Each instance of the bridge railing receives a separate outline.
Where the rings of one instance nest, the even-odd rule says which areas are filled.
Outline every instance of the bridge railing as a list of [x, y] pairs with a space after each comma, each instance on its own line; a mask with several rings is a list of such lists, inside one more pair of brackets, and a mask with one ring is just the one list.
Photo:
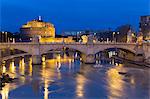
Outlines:
[[[69, 43], [63, 42], [44, 42], [40, 43], [28, 42], [17, 42], [15, 43], [0, 43], [0, 45], [12, 45], [21, 44], [25, 45], [28, 44], [73, 44], [74, 45], [85, 44], [89, 45], [94, 44], [114, 44], [112, 45], [117, 44], [135, 44], [137, 43], [133, 43], [119, 42], [114, 42], [116, 43], [112, 42], [100, 42], [90, 43], [76, 42], [67, 42]], [[147, 44], [147, 43], [146, 42], [146, 44]]]

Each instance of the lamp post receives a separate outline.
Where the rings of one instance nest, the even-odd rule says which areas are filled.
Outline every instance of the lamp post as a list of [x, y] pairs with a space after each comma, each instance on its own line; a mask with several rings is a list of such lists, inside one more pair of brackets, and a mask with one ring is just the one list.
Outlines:
[[19, 38], [19, 42], [23, 41], [21, 40], [23, 39]]
[[79, 42], [78, 39], [78, 33], [76, 31], [76, 41]]
[[7, 43], [8, 42], [8, 38], [7, 40], [8, 36], [6, 31], [5, 33], [6, 37], [5, 39]]
[[[118, 32], [113, 32], [113, 42], [117, 42], [117, 35], [121, 34]], [[116, 35], [116, 36], [115, 37], [115, 35]]]
[[115, 42], [115, 32], [113, 32], [113, 42]]
[[13, 43], [15, 43], [15, 38], [13, 38]]
[[4, 42], [5, 34], [4, 36], [4, 31], [2, 31], [2, 42]]
[[117, 38], [120, 33], [118, 31], [117, 33], [116, 41], [117, 43]]
[[0, 34], [0, 42], [2, 42], [2, 31]]
[[103, 38], [101, 38], [101, 42], [103, 42]]

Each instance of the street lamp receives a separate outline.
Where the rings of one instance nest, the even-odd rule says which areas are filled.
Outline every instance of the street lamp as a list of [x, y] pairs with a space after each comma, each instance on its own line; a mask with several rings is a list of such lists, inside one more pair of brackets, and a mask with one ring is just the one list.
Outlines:
[[[113, 32], [113, 41], [116, 42], [117, 42], [117, 35], [121, 34], [118, 32]], [[116, 36], [115, 37], [115, 35], [116, 35]]]
[[32, 38], [30, 38], [30, 41], [32, 41]]
[[6, 38], [5, 39], [7, 43], [8, 41], [7, 36], [7, 32], [5, 32]]
[[12, 42], [13, 38], [11, 38], [7, 40], [10, 42]]
[[22, 40], [20, 37], [19, 41], [21, 42]]
[[[117, 35], [121, 34], [118, 32], [117, 32]], [[117, 43], [117, 38], [118, 36], [116, 37], [116, 41]]]
[[113, 32], [113, 42], [115, 42], [115, 32]]
[[13, 43], [15, 43], [15, 38], [13, 38]]
[[3, 30], [2, 33], [2, 42], [4, 42], [4, 36], [5, 38], [4, 32]]
[[101, 42], [103, 42], [103, 38], [101, 38]]

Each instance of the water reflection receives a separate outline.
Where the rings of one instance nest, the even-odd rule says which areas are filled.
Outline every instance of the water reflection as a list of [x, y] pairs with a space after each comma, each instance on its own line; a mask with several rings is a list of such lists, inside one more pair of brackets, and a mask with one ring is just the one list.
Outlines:
[[21, 75], [25, 75], [25, 67], [24, 58], [22, 58], [19, 63], [19, 72]]
[[2, 65], [2, 73], [5, 73], [6, 72], [6, 68], [5, 65]]
[[41, 74], [42, 77], [44, 82], [41, 83], [44, 83], [44, 99], [48, 99], [49, 89], [48, 91], [49, 83], [50, 82], [49, 79], [51, 79], [54, 75], [53, 71], [51, 74], [49, 71], [49, 70], [43, 68]]
[[[1, 73], [8, 73], [11, 77], [18, 78], [16, 82], [8, 84], [0, 91], [2, 98], [2, 99], [15, 98], [19, 98], [23, 96], [27, 99], [30, 98], [40, 98], [44, 99], [55, 98], [61, 98], [76, 99], [74, 98], [81, 99], [89, 99], [94, 97], [95, 98], [107, 98], [112, 99], [121, 98], [119, 99], [126, 98], [131, 98], [133, 99], [138, 97], [136, 96], [143, 97], [148, 97], [148, 89], [149, 91], [148, 82], [148, 69], [141, 69], [129, 68], [125, 67], [125, 64], [120, 63], [116, 63], [115, 60], [107, 61], [103, 60], [96, 63], [100, 63], [104, 66], [100, 67], [96, 67], [96, 68], [91, 65], [81, 64], [79, 60], [76, 60], [72, 57], [68, 56], [65, 54], [55, 54], [53, 58], [47, 58], [46, 54], [42, 58], [42, 65], [32, 65], [32, 58], [28, 57], [21, 58], [9, 60], [2, 65], [1, 69]], [[122, 72], [129, 72], [130, 75], [127, 77], [124, 76], [119, 74], [120, 70]]]
[[32, 76], [32, 70], [33, 72], [32, 67], [32, 58], [30, 58], [29, 61], [29, 76]]
[[11, 77], [14, 78], [16, 77], [16, 68], [14, 60], [11, 60], [9, 65], [9, 69], [8, 72], [9, 72]]
[[1, 93], [2, 97], [2, 99], [8, 99], [9, 87], [9, 85], [5, 86], [5, 87], [2, 91]]
[[112, 68], [108, 70], [107, 75], [108, 89], [110, 95], [108, 96], [110, 96], [109, 99], [117, 98], [121, 98], [119, 97], [123, 96], [124, 92], [123, 91], [124, 86], [124, 82], [122, 81], [123, 77], [122, 75], [119, 75], [118, 71], [119, 72], [121, 68], [117, 68], [119, 67], [115, 68]]
[[76, 81], [77, 83], [76, 89], [76, 93], [78, 98], [83, 98], [84, 96], [84, 86], [86, 82], [86, 78], [82, 75], [77, 75]]
[[[41, 74], [42, 77], [44, 82], [43, 81], [44, 87], [44, 99], [48, 99], [49, 95], [50, 94], [58, 90], [50, 90], [49, 88], [51, 85], [51, 83], [55, 82], [56, 79], [61, 79], [61, 67], [63, 64], [67, 64], [68, 62], [70, 65], [73, 59], [70, 59], [72, 58], [66, 56], [65, 54], [63, 57], [63, 59], [59, 53], [55, 59], [51, 59], [45, 60], [45, 57], [41, 59], [43, 59]], [[55, 70], [56, 72], [54, 72]], [[57, 73], [57, 76], [56, 74]]]

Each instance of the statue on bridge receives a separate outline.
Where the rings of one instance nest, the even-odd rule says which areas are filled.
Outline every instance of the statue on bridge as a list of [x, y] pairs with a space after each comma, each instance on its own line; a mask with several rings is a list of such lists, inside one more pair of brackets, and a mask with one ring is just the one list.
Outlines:
[[143, 33], [141, 32], [141, 28], [140, 31], [138, 34], [136, 44], [135, 51], [136, 49], [136, 61], [144, 61], [144, 56], [143, 43]]
[[138, 34], [137, 38], [137, 42], [135, 42], [139, 45], [142, 45], [143, 43], [143, 33], [140, 31]]

